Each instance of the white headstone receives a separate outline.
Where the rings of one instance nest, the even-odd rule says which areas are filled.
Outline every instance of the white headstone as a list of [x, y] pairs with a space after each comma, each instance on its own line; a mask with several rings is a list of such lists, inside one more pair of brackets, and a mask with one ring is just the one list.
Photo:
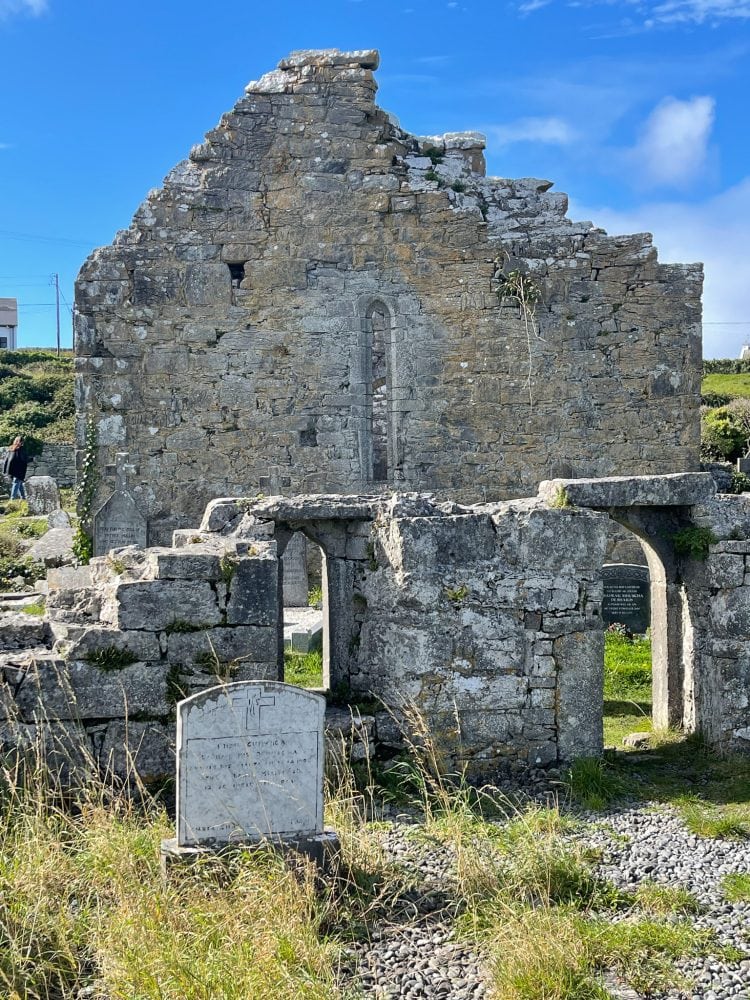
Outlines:
[[117, 485], [115, 491], [103, 505], [94, 513], [93, 522], [94, 556], [106, 555], [110, 550], [131, 545], [145, 547], [147, 543], [147, 522], [126, 490], [127, 453], [118, 453], [116, 457], [117, 467]]
[[294, 686], [276, 682], [250, 681], [217, 686], [180, 702], [177, 707], [177, 842], [180, 847], [211, 846], [297, 836], [314, 836], [323, 832], [324, 697]]

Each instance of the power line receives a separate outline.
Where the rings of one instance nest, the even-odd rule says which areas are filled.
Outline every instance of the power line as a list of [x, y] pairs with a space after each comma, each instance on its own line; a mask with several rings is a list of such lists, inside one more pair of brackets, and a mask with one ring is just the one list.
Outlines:
[[24, 241], [54, 243], [58, 243], [73, 246], [79, 246], [92, 247], [96, 245], [95, 241], [89, 240], [80, 240], [68, 238], [44, 236], [5, 230], [0, 230], [0, 237]]

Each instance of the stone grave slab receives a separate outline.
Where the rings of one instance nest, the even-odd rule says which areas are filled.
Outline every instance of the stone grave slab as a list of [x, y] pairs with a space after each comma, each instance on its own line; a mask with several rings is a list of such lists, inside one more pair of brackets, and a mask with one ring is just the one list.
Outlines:
[[182, 847], [219, 847], [239, 843], [312, 837], [323, 834], [324, 698], [312, 692], [279, 682], [252, 681], [220, 685], [181, 701], [177, 707], [177, 846]]
[[30, 515], [39, 515], [48, 514], [60, 510], [61, 506], [59, 490], [56, 482], [51, 476], [31, 476], [24, 482], [28, 509]]
[[603, 565], [603, 581], [604, 585], [602, 607], [602, 615], [605, 626], [615, 623], [621, 623], [636, 634], [644, 634], [650, 625], [650, 581], [648, 567], [634, 564], [616, 563]]
[[304, 533], [299, 532], [293, 535], [287, 545], [282, 557], [283, 571], [283, 598], [285, 607], [308, 607], [307, 543]]

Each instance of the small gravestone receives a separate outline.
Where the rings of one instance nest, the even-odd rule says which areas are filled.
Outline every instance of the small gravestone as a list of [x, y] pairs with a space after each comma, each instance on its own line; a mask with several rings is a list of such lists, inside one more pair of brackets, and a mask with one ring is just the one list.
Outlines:
[[323, 828], [324, 726], [325, 700], [321, 695], [279, 682], [249, 681], [217, 686], [177, 703], [177, 839], [162, 844], [162, 858], [188, 856], [191, 852], [267, 842], [302, 850], [322, 862], [338, 841], [333, 833]]
[[106, 555], [110, 550], [131, 545], [145, 547], [147, 543], [147, 521], [140, 512], [126, 488], [127, 462], [128, 454], [120, 453], [116, 456], [117, 468], [117, 480], [115, 492], [108, 499], [95, 513], [93, 518], [94, 556]]
[[24, 482], [29, 515], [44, 515], [60, 510], [61, 506], [59, 490], [56, 482], [51, 476], [31, 476]]
[[634, 633], [641, 634], [646, 632], [650, 623], [650, 595], [649, 572], [647, 567], [633, 564], [616, 563], [603, 565], [603, 588], [602, 615], [605, 626], [614, 623], [621, 623]]
[[283, 598], [285, 607], [308, 607], [308, 582], [306, 548], [306, 539], [303, 533], [299, 532], [293, 535], [287, 545], [282, 557], [283, 573]]

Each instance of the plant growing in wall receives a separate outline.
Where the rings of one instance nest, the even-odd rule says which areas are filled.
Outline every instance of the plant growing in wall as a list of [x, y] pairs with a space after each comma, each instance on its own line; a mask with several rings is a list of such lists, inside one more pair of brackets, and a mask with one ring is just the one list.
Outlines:
[[99, 476], [97, 464], [98, 438], [97, 427], [93, 416], [89, 414], [86, 424], [84, 453], [76, 495], [77, 508], [79, 520], [73, 540], [72, 549], [78, 565], [87, 565], [93, 554], [93, 542], [92, 527], [93, 505], [98, 485]]
[[542, 339], [539, 334], [535, 318], [535, 312], [537, 304], [541, 298], [541, 292], [539, 287], [530, 275], [518, 269], [505, 272], [500, 267], [500, 272], [497, 276], [499, 281], [497, 292], [501, 304], [507, 301], [514, 301], [518, 305], [520, 317], [523, 321], [526, 335], [528, 366], [526, 384], [528, 392], [530, 405], [533, 406], [532, 383], [532, 337], [536, 339]]
[[691, 525], [680, 530], [671, 536], [676, 555], [699, 560], [706, 560], [710, 545], [719, 541], [712, 531], [708, 528]]

